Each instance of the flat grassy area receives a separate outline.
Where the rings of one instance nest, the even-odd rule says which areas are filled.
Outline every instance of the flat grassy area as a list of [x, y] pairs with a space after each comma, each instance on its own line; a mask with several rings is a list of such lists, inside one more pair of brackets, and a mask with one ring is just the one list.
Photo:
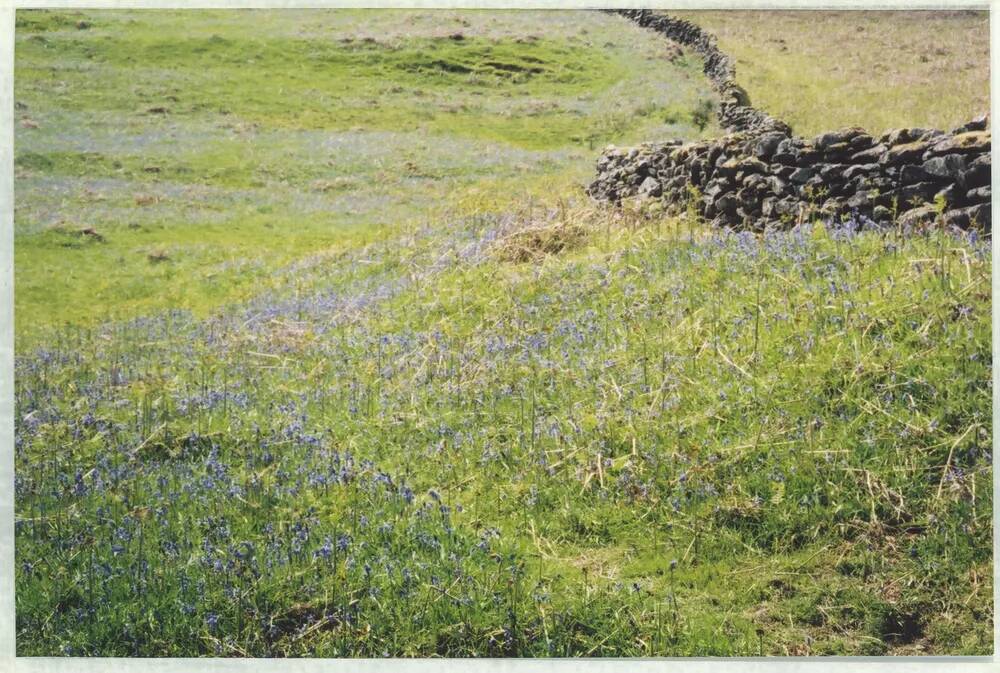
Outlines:
[[808, 136], [846, 126], [860, 126], [874, 133], [905, 126], [950, 129], [990, 110], [989, 62], [989, 19], [986, 11], [773, 11], [686, 11], [670, 12], [696, 22], [717, 36], [720, 47], [736, 60], [737, 79], [747, 90], [754, 104], [791, 124], [796, 132]]
[[[709, 230], [694, 219], [595, 207], [580, 196], [600, 143], [703, 134], [691, 114], [709, 95], [698, 64], [621, 19], [592, 12], [271, 12], [267, 39], [245, 45], [261, 15], [254, 12], [19, 12], [17, 95], [22, 126], [17, 130], [15, 507], [17, 652], [22, 656], [680, 656], [986, 654], [992, 652], [991, 242], [966, 233], [884, 231], [815, 222], [761, 236]], [[430, 91], [426, 104], [400, 96], [397, 112], [373, 110], [369, 121], [344, 123], [295, 87], [298, 72], [345, 82], [358, 67], [368, 74], [329, 100], [349, 117], [352, 102], [398, 86]], [[424, 52], [437, 39], [440, 58], [474, 73], [409, 70], [391, 51]], [[249, 54], [269, 64], [263, 88], [230, 97], [243, 72], [226, 60]], [[522, 81], [501, 73], [483, 87], [484, 58], [548, 64]], [[90, 67], [109, 73], [107, 97], [94, 94], [103, 80], [76, 76]], [[442, 112], [456, 102], [491, 109], [488, 113]], [[269, 82], [298, 102], [286, 111]], [[453, 128], [426, 115], [455, 114]], [[140, 100], [155, 85], [170, 93]]]

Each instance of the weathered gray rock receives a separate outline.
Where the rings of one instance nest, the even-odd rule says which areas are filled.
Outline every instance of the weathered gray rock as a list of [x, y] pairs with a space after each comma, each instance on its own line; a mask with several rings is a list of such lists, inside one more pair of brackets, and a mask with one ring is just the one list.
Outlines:
[[840, 182], [844, 180], [844, 173], [847, 167], [845, 164], [827, 164], [819, 170], [820, 177], [827, 183], [836, 182]]
[[924, 161], [921, 167], [925, 173], [936, 178], [946, 179], [954, 176], [961, 175], [966, 166], [966, 160], [964, 156], [953, 154], [941, 156], [935, 156]]
[[761, 135], [755, 145], [754, 152], [757, 158], [766, 161], [770, 160], [777, 150], [779, 144], [787, 138], [787, 135], [779, 132], [772, 132]]
[[970, 221], [970, 226], [976, 226], [981, 227], [988, 231], [991, 230], [991, 204], [979, 204], [965, 209]]
[[973, 131], [951, 136], [944, 136], [928, 149], [926, 158], [951, 154], [980, 154], [990, 151], [991, 143], [990, 133], [985, 131]]
[[876, 205], [872, 211], [872, 219], [879, 223], [886, 223], [892, 220], [892, 211], [887, 207], [883, 205]]
[[871, 206], [873, 198], [870, 192], [860, 191], [855, 193], [847, 199], [846, 204], [849, 209], [859, 209]]
[[787, 182], [776, 175], [772, 175], [764, 179], [768, 190], [774, 195], [781, 196], [787, 193], [789, 186]]
[[807, 182], [816, 175], [816, 170], [811, 167], [803, 167], [794, 171], [789, 178], [792, 182], [802, 184]]
[[983, 229], [988, 232], [991, 231], [991, 210], [989, 204], [980, 204], [963, 208], [958, 208], [945, 212], [942, 218], [945, 226], [963, 229], [969, 229], [975, 227]]
[[898, 192], [898, 196], [900, 204], [908, 206], [914, 206], [934, 200], [934, 196], [939, 189], [939, 185], [932, 182], [921, 182], [899, 188]]
[[971, 189], [966, 192], [966, 198], [971, 202], [989, 202], [991, 199], [991, 185], [986, 185], [978, 188]]
[[878, 164], [862, 164], [850, 165], [843, 173], [844, 179], [849, 181], [859, 176], [874, 174], [879, 170]]
[[870, 148], [857, 152], [850, 157], [850, 163], [876, 163], [880, 162], [888, 150], [887, 145], [879, 143]]
[[854, 127], [850, 128], [846, 128], [821, 134], [815, 137], [812, 144], [817, 150], [824, 151], [835, 145], [847, 142], [858, 136], [866, 136], [864, 129]]
[[977, 117], [963, 125], [958, 127], [951, 132], [954, 135], [956, 135], [972, 131], [984, 131], [988, 128], [990, 115], [988, 113]]
[[932, 201], [935, 202], [940, 199], [944, 201], [947, 207], [951, 207], [967, 205], [968, 201], [965, 190], [954, 184], [951, 184], [935, 193]]
[[937, 211], [934, 205], [929, 204], [908, 210], [899, 216], [898, 221], [900, 226], [905, 229], [916, 228], [933, 223], [937, 216]]
[[639, 186], [637, 193], [641, 196], [657, 197], [661, 195], [662, 191], [661, 184], [654, 177], [647, 177]]
[[946, 222], [990, 227], [991, 169], [988, 117], [977, 118], [949, 133], [933, 129], [907, 128], [888, 131], [876, 139], [859, 128], [841, 129], [818, 135], [811, 142], [791, 135], [788, 126], [753, 109], [745, 92], [733, 80], [732, 61], [715, 47], [714, 40], [695, 25], [644, 10], [623, 10], [618, 13], [664, 35], [690, 45], [705, 59], [705, 71], [721, 95], [720, 123], [732, 132], [714, 140], [684, 144], [679, 141], [652, 143], [624, 150], [609, 146], [597, 161], [597, 177], [587, 188], [593, 198], [613, 202], [636, 196], [683, 208], [690, 207], [689, 195], [693, 187], [703, 195], [693, 203], [696, 209], [716, 226], [761, 228], [786, 225], [812, 213], [838, 219], [854, 212], [886, 224], [895, 217], [906, 227], [922, 226], [935, 222], [938, 210], [930, 201], [944, 201]]
[[714, 205], [717, 212], [731, 215], [735, 214], [737, 206], [736, 196], [731, 192], [727, 192], [716, 199]]
[[991, 179], [991, 156], [987, 153], [980, 156], [969, 162], [966, 170], [962, 172], [960, 181], [968, 187], [976, 187], [985, 185], [990, 183]]
[[912, 184], [928, 180], [931, 176], [925, 171], [921, 165], [914, 165], [911, 164], [902, 166], [899, 175], [899, 181], [903, 184]]
[[928, 129], [916, 128], [902, 128], [888, 131], [879, 137], [879, 142], [891, 147], [900, 144], [908, 144], [916, 141], [927, 133]]
[[928, 143], [921, 141], [916, 141], [911, 143], [895, 145], [886, 152], [882, 159], [884, 163], [897, 165], [912, 162], [918, 162], [922, 160], [924, 154], [929, 147]]

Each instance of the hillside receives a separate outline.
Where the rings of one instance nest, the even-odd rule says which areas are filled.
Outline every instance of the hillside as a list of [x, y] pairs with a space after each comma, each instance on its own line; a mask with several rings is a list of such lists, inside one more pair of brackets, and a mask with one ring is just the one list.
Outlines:
[[[511, 204], [536, 195], [568, 192], [591, 173], [595, 149], [609, 142], [634, 142], [657, 136], [697, 137], [699, 122], [711, 133], [712, 114], [694, 119], [691, 112], [712, 104], [713, 95], [699, 74], [699, 63], [635, 27], [617, 26], [594, 12], [546, 12], [541, 23], [522, 12], [268, 11], [186, 13], [141, 11], [79, 13], [22, 11], [17, 14], [15, 172], [19, 197], [15, 214], [18, 338], [60, 321], [92, 324], [108, 317], [127, 318], [174, 306], [202, 311], [255, 293], [269, 271], [318, 250], [346, 249], [395, 236], [411, 223], [433, 221], [457, 209]], [[272, 28], [266, 38], [249, 29], [262, 21]]]
[[[717, 229], [692, 215], [593, 203], [582, 193], [604, 144], [716, 137], [719, 97], [702, 75], [701, 59], [618, 17], [588, 12], [17, 12], [16, 243], [16, 595], [19, 656], [681, 656], [987, 654], [992, 652], [991, 243], [976, 231], [880, 229], [860, 220], [807, 222], [758, 234]], [[952, 102], [941, 97], [937, 120], [950, 119]]]

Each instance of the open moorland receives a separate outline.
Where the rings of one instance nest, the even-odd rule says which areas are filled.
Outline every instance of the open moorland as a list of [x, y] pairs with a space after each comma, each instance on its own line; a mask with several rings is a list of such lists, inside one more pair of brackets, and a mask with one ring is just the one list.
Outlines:
[[[717, 136], [717, 99], [696, 56], [616, 16], [584, 11], [32, 11], [17, 12], [15, 80], [16, 556], [17, 651], [20, 656], [677, 656], [989, 654], [993, 646], [991, 299], [991, 241], [975, 231], [872, 229], [859, 221], [811, 221], [761, 234], [713, 229], [695, 217], [592, 204], [582, 191], [603, 145]], [[893, 26], [850, 13], [824, 14], [823, 25], [841, 31], [836, 45], [787, 48], [829, 74], [829, 96], [843, 84], [859, 102], [849, 115], [812, 89], [782, 108], [790, 68], [774, 69], [722, 13], [689, 13], [720, 36], [755, 102], [807, 133], [844, 124], [953, 126], [984, 109], [988, 36], [984, 14], [935, 13], [897, 22], [901, 43], [923, 30], [943, 50], [971, 44], [961, 87], [894, 60], [922, 105], [893, 92], [894, 75], [875, 85], [864, 62], [835, 60], [843, 48], [859, 54], [873, 32], [892, 44]], [[786, 37], [818, 25], [806, 15], [776, 14]]]

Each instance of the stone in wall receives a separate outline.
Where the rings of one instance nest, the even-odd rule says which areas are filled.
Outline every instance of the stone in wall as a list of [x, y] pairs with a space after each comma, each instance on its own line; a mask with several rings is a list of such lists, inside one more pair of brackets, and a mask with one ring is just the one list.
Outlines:
[[[788, 226], [809, 217], [839, 218], [859, 214], [885, 226], [898, 218], [905, 222], [924, 221], [916, 215], [902, 219], [912, 209], [924, 214], [941, 210], [945, 222], [958, 226], [990, 227], [990, 132], [981, 130], [946, 133], [921, 129], [897, 129], [876, 138], [857, 128], [828, 132], [810, 140], [776, 134], [731, 133], [713, 140], [683, 144], [676, 142], [649, 143], [633, 149], [607, 148], [598, 161], [598, 176], [587, 190], [594, 199], [616, 203], [633, 198], [657, 198], [675, 210], [691, 208], [718, 227], [747, 229]], [[972, 123], [985, 127], [985, 118]]]
[[627, 199], [658, 199], [671, 209], [693, 208], [700, 215], [720, 227], [762, 230], [769, 227], [790, 226], [811, 217], [838, 218], [861, 215], [885, 226], [894, 221], [909, 227], [940, 219], [949, 226], [991, 228], [991, 137], [987, 114], [947, 133], [933, 129], [911, 128], [895, 129], [874, 137], [861, 128], [844, 128], [806, 139], [794, 136], [785, 124], [751, 107], [749, 99], [735, 82], [731, 59], [718, 49], [713, 38], [692, 23], [642, 10], [624, 10], [615, 12], [693, 49], [705, 58], [705, 72], [724, 99], [719, 112], [720, 123], [731, 132], [717, 139], [684, 144], [679, 141], [658, 142], [622, 150], [610, 145], [597, 161], [597, 177], [587, 188], [595, 200], [619, 203]]

